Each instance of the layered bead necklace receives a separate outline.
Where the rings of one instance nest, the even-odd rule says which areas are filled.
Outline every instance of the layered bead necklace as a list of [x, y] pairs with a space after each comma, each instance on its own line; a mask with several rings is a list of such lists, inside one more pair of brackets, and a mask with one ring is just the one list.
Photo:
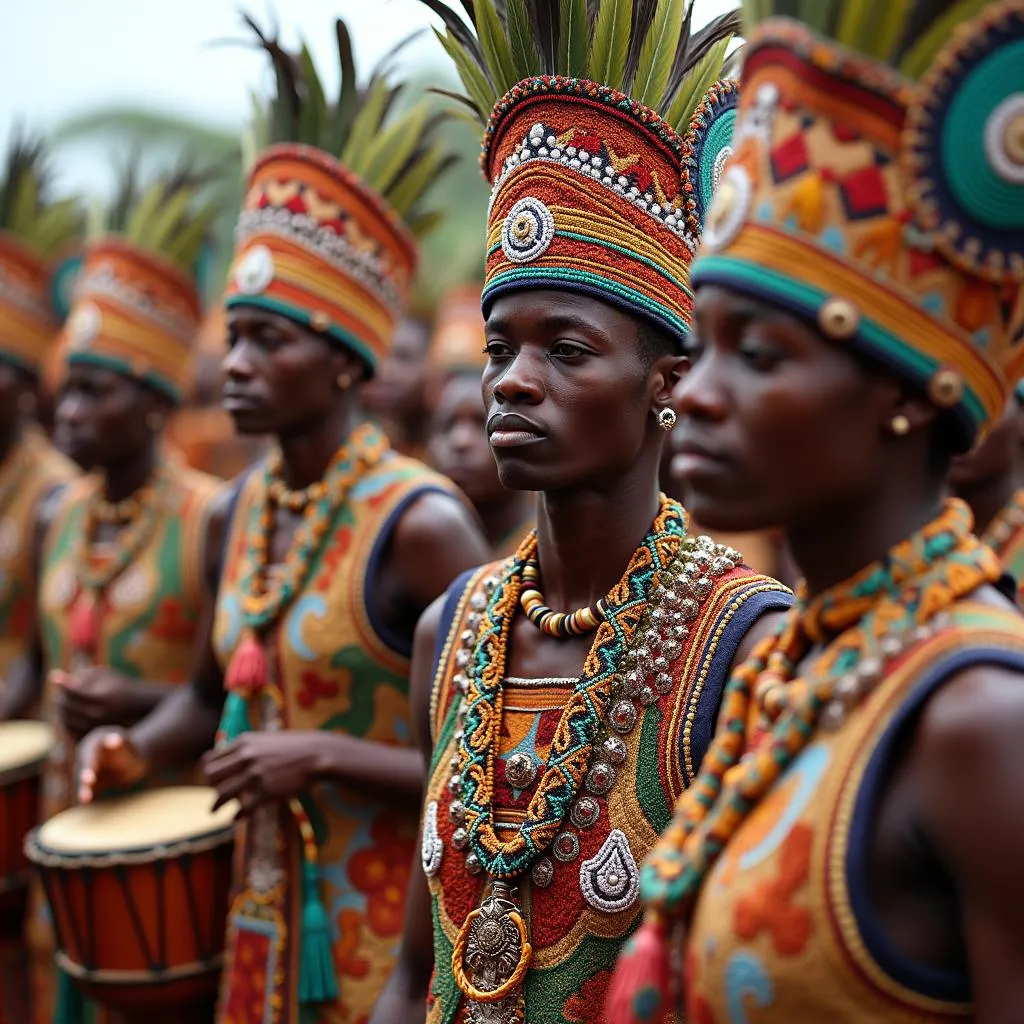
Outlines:
[[[336, 453], [321, 480], [300, 492], [288, 491], [281, 477], [282, 464], [279, 452], [269, 457], [265, 466], [262, 495], [252, 510], [246, 534], [245, 568], [240, 585], [244, 635], [229, 663], [225, 679], [228, 695], [221, 730], [221, 738], [231, 740], [249, 728], [247, 706], [269, 683], [267, 655], [262, 641], [265, 634], [302, 591], [329, 538], [330, 528], [354, 484], [383, 458], [389, 447], [385, 436], [372, 424], [361, 424]], [[270, 547], [275, 523], [275, 510], [280, 504], [294, 512], [302, 511], [303, 520], [294, 534], [281, 574], [269, 574]]]
[[[455, 685], [462, 694], [457, 711], [461, 727], [449, 790], [455, 798], [449, 810], [459, 827], [452, 841], [466, 853], [466, 869], [474, 875], [485, 871], [492, 881], [491, 892], [463, 924], [451, 958], [456, 983], [470, 1002], [494, 1003], [509, 997], [519, 1001], [514, 1016], [522, 1020], [521, 984], [533, 955], [522, 919], [511, 897], [511, 885], [533, 867], [535, 885], [549, 884], [550, 872], [536, 874], [546, 858], [542, 856], [557, 838], [578, 793], [590, 781], [594, 792], [607, 793], [614, 778], [614, 765], [625, 759], [625, 748], [619, 734], [629, 732], [639, 717], [637, 705], [649, 706], [675, 685], [668, 666], [682, 651], [687, 628], [714, 587], [713, 580], [735, 568], [742, 556], [706, 538], [686, 538], [686, 515], [679, 504], [662, 496], [657, 517], [619, 582], [599, 605], [602, 613], [592, 628], [577, 612], [577, 625], [544, 630], [560, 637], [593, 630], [596, 634], [581, 676], [564, 707], [549, 754], [523, 820], [510, 839], [502, 840], [495, 829], [495, 770], [499, 757], [505, 673], [512, 623], [531, 582], [536, 596], [530, 607], [544, 605], [537, 588], [537, 535], [531, 532], [500, 575], [485, 582], [485, 598], [478, 606], [480, 622], [456, 653]], [[474, 948], [475, 929], [512, 928], [520, 934], [518, 963], [501, 984], [483, 991], [467, 976], [467, 953]]]
[[1008, 545], [1024, 526], [1024, 488], [1016, 491], [1004, 508], [994, 517], [981, 539], [1004, 561]]
[[[678, 801], [673, 820], [642, 870], [641, 892], [648, 907], [645, 923], [623, 953], [610, 996], [608, 1017], [632, 1024], [659, 1019], [668, 979], [667, 938], [670, 921], [687, 920], [707, 874], [743, 822], [815, 736], [817, 729], [836, 730], [885, 677], [887, 664], [949, 624], [948, 610], [961, 598], [998, 579], [1002, 570], [994, 553], [971, 534], [972, 516], [964, 502], [953, 498], [934, 521], [890, 550], [885, 558], [809, 602], [803, 592], [777, 635], [760, 643], [748, 662], [735, 671], [726, 688], [717, 732], [697, 779]], [[752, 709], [760, 712], [766, 735], [749, 751], [747, 742]], [[798, 678], [797, 667], [816, 644], [825, 648]]]
[[[113, 504], [104, 499], [102, 486], [97, 486], [88, 499], [75, 563], [78, 577], [78, 593], [71, 611], [69, 630], [69, 644], [77, 654], [89, 657], [95, 656], [99, 640], [99, 608], [105, 591], [138, 557], [152, 539], [165, 508], [170, 476], [165, 464], [160, 464], [150, 481], [125, 501]], [[122, 526], [111, 546], [100, 555], [94, 550], [93, 540], [101, 523], [116, 523]]]

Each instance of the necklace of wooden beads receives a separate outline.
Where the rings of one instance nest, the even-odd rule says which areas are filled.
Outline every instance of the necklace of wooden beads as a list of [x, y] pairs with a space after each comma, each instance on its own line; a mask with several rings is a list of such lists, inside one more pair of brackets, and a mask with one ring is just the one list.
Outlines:
[[536, 555], [522, 565], [523, 585], [519, 600], [520, 606], [530, 622], [547, 635], [560, 639], [572, 636], [580, 636], [595, 632], [606, 616], [604, 599], [600, 599], [591, 606], [568, 613], [555, 612], [545, 604], [540, 588], [540, 569]]

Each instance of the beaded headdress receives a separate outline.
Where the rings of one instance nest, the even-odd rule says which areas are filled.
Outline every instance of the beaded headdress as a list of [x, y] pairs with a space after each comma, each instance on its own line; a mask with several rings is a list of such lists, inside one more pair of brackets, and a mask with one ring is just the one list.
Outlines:
[[262, 150], [251, 171], [237, 231], [236, 252], [225, 295], [228, 308], [246, 304], [281, 314], [358, 353], [371, 375], [391, 347], [395, 329], [405, 307], [416, 265], [416, 238], [431, 228], [439, 216], [424, 209], [424, 194], [451, 162], [436, 136], [443, 116], [432, 112], [428, 101], [418, 102], [402, 114], [390, 116], [400, 89], [388, 84], [388, 58], [375, 68], [365, 86], [358, 88], [349, 34], [342, 20], [335, 21], [342, 88], [337, 102], [329, 104], [307, 47], [294, 58], [247, 17], [247, 23], [274, 64], [278, 90], [268, 111], [257, 111], [254, 143]]
[[446, 32], [438, 35], [456, 66], [466, 91], [464, 102], [486, 126], [481, 165], [492, 188], [488, 217], [483, 314], [500, 295], [517, 289], [556, 288], [588, 294], [651, 321], [679, 341], [687, 334], [692, 301], [687, 271], [700, 237], [703, 214], [728, 151], [737, 96], [736, 83], [721, 77], [728, 44], [739, 23], [734, 13], [721, 17], [698, 32], [691, 32], [692, 3], [687, 0], [634, 4], [627, 0], [565, 0], [560, 4], [480, 0], [469, 6], [475, 32], [438, 0], [424, 0], [445, 19]]
[[15, 136], [10, 142], [0, 184], [0, 357], [36, 375], [40, 375], [58, 328], [62, 311], [55, 307], [54, 283], [63, 275], [56, 273], [62, 255], [83, 235], [84, 213], [76, 199], [50, 200], [45, 165], [44, 145], [37, 139]]
[[[854, 348], [898, 374], [958, 419], [966, 445], [1000, 416], [1011, 387], [1024, 366], [1021, 326], [1021, 287], [1024, 266], [1024, 2], [967, 0], [954, 4], [833, 2], [818, 4], [810, 25], [777, 18], [758, 26], [748, 39], [743, 90], [734, 137], [734, 153], [706, 222], [701, 253], [692, 270], [693, 284], [721, 284], [770, 301], [816, 323], [825, 337]], [[752, 25], [767, 5], [747, 3]]]
[[481, 374], [487, 361], [484, 325], [480, 310], [481, 285], [458, 285], [448, 291], [439, 304], [435, 315], [428, 359], [428, 367], [432, 375], [439, 376], [463, 373]]
[[164, 393], [174, 401], [181, 400], [191, 381], [193, 342], [200, 319], [200, 302], [196, 274], [217, 208], [200, 197], [211, 176], [184, 166], [157, 176], [143, 189], [138, 184], [138, 169], [133, 162], [127, 168], [118, 194], [97, 237], [86, 245], [83, 263], [75, 282], [70, 311], [62, 333], [63, 353], [68, 364], [83, 363], [103, 366], [137, 380]]

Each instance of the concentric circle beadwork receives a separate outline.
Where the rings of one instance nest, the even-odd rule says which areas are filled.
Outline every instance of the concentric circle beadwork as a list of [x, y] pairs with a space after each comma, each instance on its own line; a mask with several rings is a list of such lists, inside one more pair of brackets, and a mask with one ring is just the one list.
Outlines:
[[994, 281], [1024, 280], [1024, 7], [993, 4], [988, 12], [973, 22], [969, 33], [959, 33], [933, 61], [917, 92], [920, 101], [909, 110], [901, 160], [908, 179], [907, 195], [919, 226], [932, 235], [937, 249], [954, 264]]
[[547, 206], [539, 199], [528, 196], [516, 202], [505, 217], [501, 232], [501, 246], [506, 257], [515, 264], [532, 262], [544, 253], [550, 245], [554, 235], [554, 218]]
[[741, 164], [729, 163], [714, 196], [705, 221], [702, 243], [707, 250], [716, 251], [725, 248], [736, 238], [747, 219], [753, 196], [753, 186], [748, 170]]

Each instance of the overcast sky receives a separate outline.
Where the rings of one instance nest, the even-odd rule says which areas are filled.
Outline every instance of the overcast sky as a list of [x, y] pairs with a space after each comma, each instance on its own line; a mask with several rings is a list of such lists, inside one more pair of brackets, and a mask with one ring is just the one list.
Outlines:
[[[284, 42], [291, 43], [301, 34], [311, 46], [330, 96], [338, 79], [331, 21], [339, 14], [347, 20], [354, 39], [358, 66], [364, 69], [410, 31], [437, 22], [419, 0], [252, 0], [250, 5], [233, 0], [0, 0], [4, 16], [0, 47], [0, 139], [3, 146], [15, 119], [48, 130], [69, 118], [107, 106], [132, 105], [192, 116], [231, 129], [241, 124], [248, 113], [250, 90], [266, 83], [266, 66], [258, 55], [236, 47], [207, 47], [208, 41], [240, 35], [238, 7], [244, 6], [265, 23], [274, 9], [279, 12]], [[429, 32], [408, 49], [405, 61], [422, 64], [447, 60]], [[75, 166], [76, 152], [61, 153], [61, 175], [72, 186], [89, 183], [97, 168]], [[695, 24], [737, 5], [738, 0], [697, 0]]]

